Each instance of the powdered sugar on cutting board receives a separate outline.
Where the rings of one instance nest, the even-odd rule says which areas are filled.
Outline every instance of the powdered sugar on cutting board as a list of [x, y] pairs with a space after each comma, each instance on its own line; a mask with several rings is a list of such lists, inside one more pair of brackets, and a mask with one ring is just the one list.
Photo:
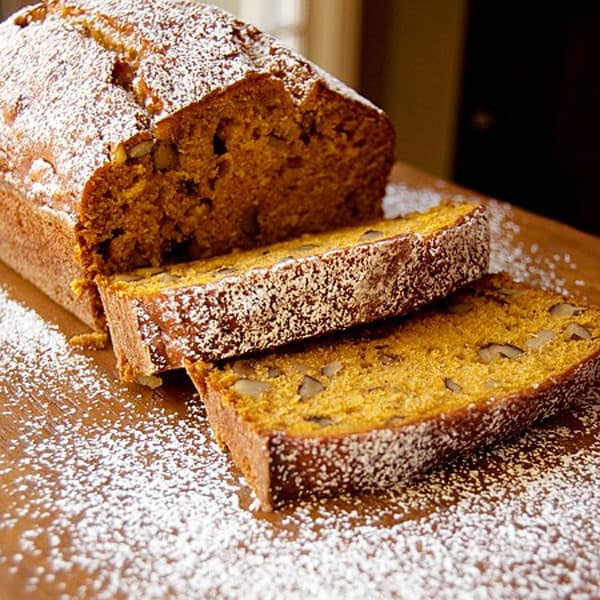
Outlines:
[[[492, 250], [490, 260], [490, 272], [506, 271], [519, 281], [526, 280], [534, 284], [553, 289], [564, 293], [568, 292], [565, 279], [559, 276], [556, 270], [557, 265], [563, 263], [574, 271], [577, 266], [568, 254], [555, 255], [550, 258], [540, 253], [540, 248], [536, 243], [527, 248], [522, 242], [515, 241], [515, 235], [519, 233], [519, 225], [512, 220], [512, 207], [506, 203], [473, 195], [457, 195], [447, 191], [448, 183], [440, 179], [435, 188], [414, 188], [402, 183], [389, 183], [384, 201], [384, 214], [389, 218], [415, 211], [424, 211], [446, 200], [451, 200], [480, 203], [484, 203], [488, 209], [492, 243]], [[584, 281], [578, 280], [577, 285], [584, 286]]]
[[[199, 399], [191, 394], [180, 409], [132, 393], [111, 381], [89, 358], [73, 351], [60, 331], [11, 297], [10, 290], [0, 289], [0, 408], [12, 431], [0, 431], [0, 438], [12, 440], [0, 452], [0, 497], [9, 499], [0, 509], [0, 536], [11, 530], [19, 541], [18, 552], [5, 553], [0, 546], [0, 568], [15, 577], [25, 563], [36, 565], [25, 583], [32, 594], [49, 589], [67, 597], [140, 598], [182, 597], [335, 598], [394, 597], [403, 598], [593, 598], [600, 587], [600, 414], [599, 392], [574, 414], [540, 425], [514, 441], [474, 455], [379, 497], [344, 498], [327, 502], [300, 504], [270, 516], [251, 511], [252, 499], [234, 468], [213, 442]], [[539, 272], [542, 282], [555, 288], [564, 285], [547, 264], [536, 264], [527, 249], [511, 244], [515, 231], [507, 205], [491, 203], [495, 266], [529, 278]]]

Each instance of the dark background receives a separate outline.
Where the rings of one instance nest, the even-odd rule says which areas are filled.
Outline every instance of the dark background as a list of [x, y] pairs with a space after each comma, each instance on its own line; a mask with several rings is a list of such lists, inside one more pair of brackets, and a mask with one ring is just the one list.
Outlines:
[[[463, 51], [456, 106], [456, 129], [453, 142], [450, 179], [483, 193], [506, 200], [600, 235], [600, 2], [562, 2], [557, 9], [553, 3], [480, 1], [466, 2]], [[386, 108], [386, 98], [381, 86], [385, 84], [386, 52], [392, 34], [389, 24], [397, 7], [392, 0], [366, 0], [363, 5], [363, 49], [360, 87], [365, 94]]]

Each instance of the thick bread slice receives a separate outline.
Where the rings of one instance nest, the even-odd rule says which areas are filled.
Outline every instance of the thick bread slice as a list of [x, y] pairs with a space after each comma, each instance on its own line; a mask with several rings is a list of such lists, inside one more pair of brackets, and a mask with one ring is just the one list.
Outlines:
[[600, 310], [549, 291], [532, 288], [501, 275], [488, 277], [437, 305], [407, 318], [397, 319], [253, 358], [211, 366], [204, 363], [188, 364], [188, 370], [201, 395], [218, 442], [227, 447], [265, 509], [269, 509], [298, 498], [374, 490], [394, 485], [456, 455], [499, 440], [563, 408], [600, 384]]
[[216, 360], [264, 349], [406, 312], [445, 295], [486, 272], [489, 256], [489, 229], [483, 208], [476, 205], [452, 203], [397, 219], [308, 236], [258, 249], [161, 269], [145, 269], [98, 280], [120, 372], [125, 379], [152, 382], [147, 377], [155, 373], [182, 367], [184, 360]]

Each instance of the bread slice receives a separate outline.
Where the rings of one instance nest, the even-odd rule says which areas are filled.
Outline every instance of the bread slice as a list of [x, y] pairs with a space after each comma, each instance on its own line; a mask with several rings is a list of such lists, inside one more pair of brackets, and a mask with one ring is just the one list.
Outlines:
[[143, 269], [98, 280], [120, 372], [124, 379], [152, 384], [148, 376], [171, 369], [181, 368], [184, 360], [216, 360], [264, 349], [405, 312], [445, 295], [486, 272], [489, 256], [489, 231], [484, 209], [479, 205], [452, 203], [400, 218], [308, 236], [270, 246], [191, 263], [156, 269]]
[[98, 275], [222, 254], [236, 248], [254, 247], [300, 235], [379, 218], [386, 182], [394, 157], [394, 135], [391, 123], [381, 110], [280, 42], [218, 8], [187, 0], [51, 0], [25, 8], [0, 25], [0, 227], [0, 258], [90, 325], [104, 327], [102, 308], [93, 279]]
[[411, 477], [458, 454], [499, 440], [570, 404], [600, 382], [600, 309], [554, 293], [512, 281], [507, 275], [489, 276], [436, 305], [413, 315], [247, 359], [211, 365], [200, 362], [187, 367], [201, 395], [217, 440], [228, 449], [266, 510], [298, 498], [326, 496], [384, 488]]

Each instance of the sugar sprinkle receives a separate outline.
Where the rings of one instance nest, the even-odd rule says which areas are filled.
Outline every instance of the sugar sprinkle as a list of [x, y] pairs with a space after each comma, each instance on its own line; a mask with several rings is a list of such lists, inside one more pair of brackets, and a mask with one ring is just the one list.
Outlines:
[[[10, 440], [0, 453], [0, 496], [8, 502], [0, 508], [0, 536], [9, 531], [17, 532], [19, 549], [9, 554], [0, 547], [0, 569], [15, 577], [24, 563], [35, 565], [28, 573], [25, 592], [51, 590], [60, 598], [160, 598], [164, 597], [335, 598], [395, 597], [400, 598], [593, 598], [600, 585], [600, 523], [595, 516], [600, 513], [600, 391], [596, 390], [574, 414], [536, 426], [514, 441], [466, 457], [415, 482], [386, 492], [376, 499], [367, 496], [297, 504], [271, 516], [261, 513], [239, 474], [214, 443], [199, 399], [190, 392], [180, 408], [142, 399], [109, 379], [91, 359], [70, 346], [60, 330], [14, 299], [9, 289], [0, 288], [0, 393], [3, 421], [12, 427], [1, 436]], [[507, 204], [489, 202], [494, 248], [492, 266], [561, 290], [564, 285], [552, 265], [573, 264], [571, 256], [537, 260], [539, 250], [513, 243], [517, 230]], [[395, 185], [392, 201], [398, 204], [412, 195], [439, 202], [444, 194], [438, 190], [414, 190]]]

